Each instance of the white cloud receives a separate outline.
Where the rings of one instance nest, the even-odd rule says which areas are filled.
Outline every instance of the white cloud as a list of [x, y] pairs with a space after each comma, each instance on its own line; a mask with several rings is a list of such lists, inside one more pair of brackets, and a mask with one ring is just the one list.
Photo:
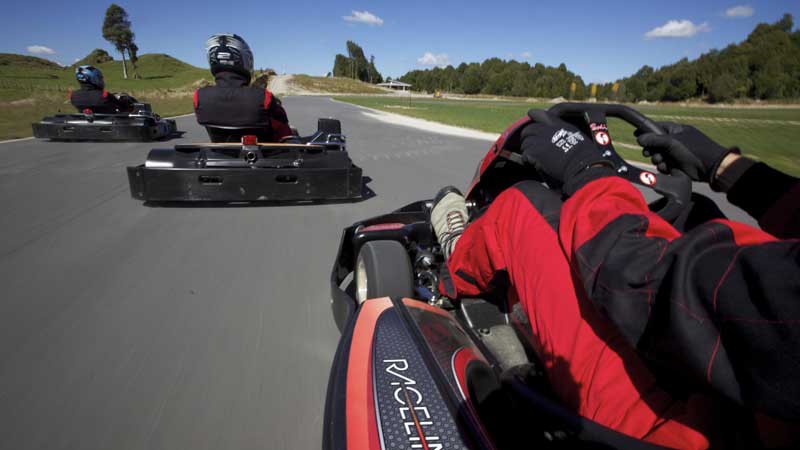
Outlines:
[[434, 54], [431, 52], [426, 52], [423, 56], [417, 59], [418, 64], [426, 66], [445, 66], [449, 64], [449, 59], [447, 54], [443, 53], [438, 54]]
[[48, 47], [40, 45], [32, 45], [27, 47], [27, 51], [30, 53], [35, 54], [41, 54], [52, 55], [56, 53], [54, 50]]
[[524, 59], [528, 59], [532, 57], [532, 56], [531, 52], [527, 51], [525, 51], [520, 54], [520, 57]]
[[741, 5], [735, 6], [730, 8], [725, 11], [725, 16], [729, 18], [745, 18], [753, 16], [755, 10], [751, 6], [747, 5]]
[[711, 30], [707, 22], [696, 25], [691, 20], [671, 20], [659, 27], [657, 27], [645, 33], [645, 38], [649, 39], [660, 38], [686, 38], [691, 37], [701, 32], [707, 32]]
[[367, 24], [371, 26], [382, 26], [384, 22], [381, 18], [367, 11], [357, 11], [353, 10], [350, 16], [343, 16], [343, 19], [348, 22], [361, 23]]

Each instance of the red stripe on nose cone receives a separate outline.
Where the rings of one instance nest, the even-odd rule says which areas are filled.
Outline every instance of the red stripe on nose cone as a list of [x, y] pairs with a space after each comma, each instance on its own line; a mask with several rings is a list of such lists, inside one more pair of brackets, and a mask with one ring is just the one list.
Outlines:
[[403, 389], [407, 404], [416, 428], [419, 438], [424, 450], [429, 450], [428, 444], [425, 436], [422, 430], [421, 425], [415, 411], [412, 403], [408, 394], [408, 392], [405, 388]]

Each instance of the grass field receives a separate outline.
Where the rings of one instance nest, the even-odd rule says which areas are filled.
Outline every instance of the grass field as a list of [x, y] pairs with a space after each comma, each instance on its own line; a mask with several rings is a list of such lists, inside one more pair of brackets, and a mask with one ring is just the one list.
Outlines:
[[349, 78], [331, 77], [315, 77], [307, 75], [294, 75], [291, 80], [291, 83], [298, 88], [312, 92], [338, 94], [342, 93], [347, 94], [385, 94], [386, 91], [373, 85]]
[[[74, 68], [62, 67], [44, 60], [16, 55], [0, 54], [0, 140], [31, 136], [31, 123], [40, 120], [43, 116], [61, 112], [71, 112], [75, 110], [67, 100], [69, 89], [77, 89], [78, 85], [74, 78]], [[141, 56], [138, 65], [141, 79], [122, 79], [122, 63], [118, 60], [97, 65], [104, 73], [107, 89], [113, 92], [127, 92], [141, 101], [152, 103], [154, 111], [165, 117], [192, 112], [192, 92], [202, 81], [212, 79], [208, 70], [195, 67], [163, 54], [147, 54]]]
[[[657, 121], [666, 120], [694, 125], [725, 146], [738, 146], [748, 155], [761, 160], [789, 173], [800, 176], [800, 108], [747, 108], [689, 107], [673, 105], [636, 105], [635, 108]], [[517, 101], [439, 100], [435, 99], [400, 97], [375, 97], [353, 96], [338, 99], [362, 106], [458, 126], [500, 134], [509, 124], [525, 115], [529, 108], [549, 108], [551, 104]], [[617, 142], [634, 145], [633, 127], [613, 118], [609, 124], [612, 137]], [[638, 150], [617, 146], [617, 150], [627, 159], [645, 161]]]

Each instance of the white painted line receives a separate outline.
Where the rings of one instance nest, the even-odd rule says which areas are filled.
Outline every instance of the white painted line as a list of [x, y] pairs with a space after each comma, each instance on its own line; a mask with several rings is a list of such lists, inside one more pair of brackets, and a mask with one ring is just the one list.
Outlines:
[[0, 141], [0, 144], [10, 143], [22, 141], [31, 140], [35, 138], [32, 136], [30, 137], [28, 137], [15, 139]]
[[177, 115], [179, 116], [166, 117], [166, 119], [173, 119], [185, 117], [192, 116], [195, 114], [193, 113], [187, 113], [189, 114]]
[[442, 124], [438, 122], [415, 118], [399, 114], [387, 112], [363, 106], [345, 102], [330, 98], [331, 101], [357, 107], [366, 110], [362, 113], [372, 119], [394, 125], [405, 126], [435, 133], [467, 138], [492, 142], [496, 141], [500, 134], [490, 133], [472, 129]]

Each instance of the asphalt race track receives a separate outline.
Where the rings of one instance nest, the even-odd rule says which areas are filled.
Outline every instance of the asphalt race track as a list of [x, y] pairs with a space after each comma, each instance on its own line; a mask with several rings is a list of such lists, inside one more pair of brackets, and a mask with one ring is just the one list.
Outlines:
[[[315, 129], [317, 116], [341, 119], [352, 159], [363, 168], [375, 196], [360, 203], [245, 207], [148, 207], [130, 197], [125, 167], [142, 163], [151, 147], [208, 140], [192, 116], [177, 119], [183, 138], [161, 143], [62, 143], [28, 140], [0, 144], [0, 427], [0, 449], [319, 449], [328, 369], [339, 337], [329, 309], [329, 275], [342, 229], [353, 222], [434, 195], [438, 188], [451, 183], [464, 189], [489, 143], [393, 126], [364, 117], [359, 108], [318, 97], [297, 97], [284, 100], [291, 122], [305, 134]], [[723, 204], [726, 213], [741, 220], [742, 212]]]

